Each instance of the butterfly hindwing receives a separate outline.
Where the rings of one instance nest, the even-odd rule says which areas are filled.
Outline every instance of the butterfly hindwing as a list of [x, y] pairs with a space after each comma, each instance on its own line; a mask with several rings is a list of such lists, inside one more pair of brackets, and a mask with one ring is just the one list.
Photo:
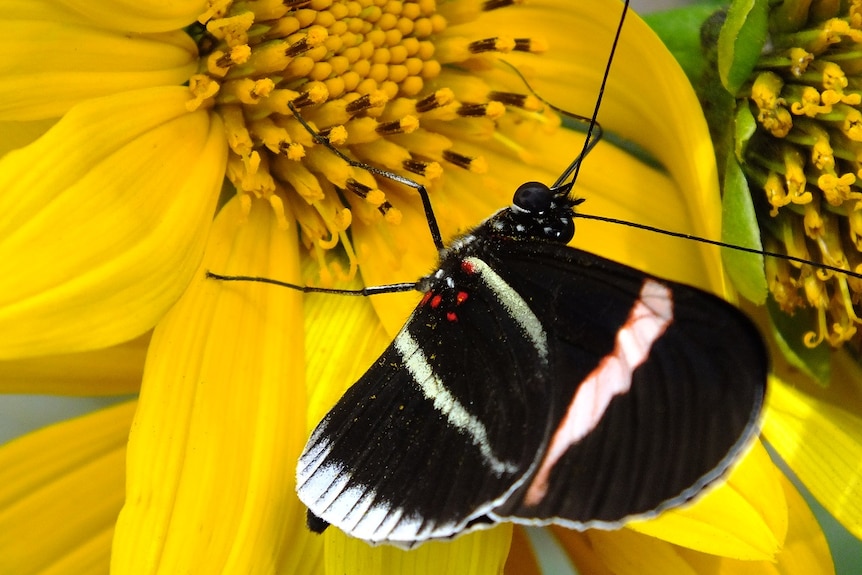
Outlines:
[[357, 383], [350, 388], [315, 430], [298, 464], [298, 493], [312, 514], [359, 538], [408, 545], [420, 540], [453, 536], [470, 524], [486, 522], [485, 514], [513, 491], [533, 464], [550, 431], [547, 413], [547, 354], [541, 333], [528, 333], [523, 318], [513, 316], [495, 292], [485, 287], [480, 273], [465, 271], [457, 260], [450, 267], [444, 264], [426, 296], [390, 346]]
[[656, 515], [662, 509], [685, 502], [722, 474], [755, 433], [765, 391], [768, 357], [758, 332], [743, 314], [719, 298], [689, 286], [654, 278], [628, 267], [585, 252], [549, 242], [517, 242], [494, 251], [500, 268], [513, 289], [535, 295], [533, 309], [546, 325], [551, 348], [553, 429], [542, 460], [531, 478], [494, 512], [495, 516], [529, 522], [554, 522], [576, 527], [616, 527], [627, 518]]

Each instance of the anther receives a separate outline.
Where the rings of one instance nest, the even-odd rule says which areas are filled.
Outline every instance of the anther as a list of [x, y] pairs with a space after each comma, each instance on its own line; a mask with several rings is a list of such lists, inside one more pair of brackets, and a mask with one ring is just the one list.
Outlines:
[[488, 100], [496, 101], [508, 106], [512, 106], [530, 111], [539, 111], [542, 107], [541, 103], [535, 96], [531, 95], [510, 92], [492, 91], [487, 96]]
[[443, 171], [442, 168], [438, 162], [427, 162], [419, 160], [412, 159], [402, 162], [402, 167], [407, 171], [433, 180], [441, 176]]
[[493, 37], [472, 42], [468, 45], [468, 49], [471, 53], [476, 54], [487, 52], [499, 52], [506, 53], [511, 51], [516, 48], [517, 43], [514, 39], [508, 38]]
[[446, 161], [475, 173], [480, 173], [484, 164], [477, 158], [468, 156], [449, 150], [445, 150], [442, 155]]
[[377, 90], [376, 91], [363, 95], [346, 105], [346, 111], [351, 114], [355, 114], [369, 109], [370, 108], [379, 107], [385, 105], [388, 100], [388, 98], [384, 92]]
[[492, 119], [496, 119], [502, 116], [505, 112], [505, 107], [502, 103], [493, 101], [486, 103], [464, 103], [455, 111], [459, 116], [466, 117], [486, 117]]
[[517, 4], [522, 4], [524, 0], [486, 0], [482, 6], [482, 11], [489, 11]]
[[399, 120], [382, 123], [376, 126], [375, 132], [383, 136], [398, 134], [410, 133], [414, 131], [419, 127], [419, 120], [413, 116], [405, 116]]
[[426, 112], [446, 105], [450, 103], [454, 100], [454, 94], [451, 89], [447, 88], [437, 90], [433, 93], [419, 101], [415, 104], [415, 108], [418, 113]]

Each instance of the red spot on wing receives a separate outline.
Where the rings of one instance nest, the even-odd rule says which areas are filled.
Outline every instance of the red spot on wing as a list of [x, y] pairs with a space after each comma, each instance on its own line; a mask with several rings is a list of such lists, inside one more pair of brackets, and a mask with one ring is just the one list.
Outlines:
[[468, 293], [463, 291], [459, 291], [456, 296], [456, 305], [459, 305], [468, 299], [469, 294]]
[[429, 291], [430, 292], [425, 292], [425, 293], [422, 298], [419, 305], [422, 306], [426, 305], [431, 298], [433, 294]]
[[439, 295], [434, 295], [431, 299], [431, 307], [435, 309], [439, 306], [443, 298]]
[[453, 322], [457, 322], [458, 319], [456, 314], [454, 313], [456, 312], [449, 311], [451, 312], [447, 312], [446, 317], [448, 321]]

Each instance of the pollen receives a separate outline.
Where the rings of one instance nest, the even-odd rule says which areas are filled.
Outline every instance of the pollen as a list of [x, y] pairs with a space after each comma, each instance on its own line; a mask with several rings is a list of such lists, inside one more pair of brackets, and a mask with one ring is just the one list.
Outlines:
[[[357, 267], [351, 227], [356, 221], [381, 228], [383, 238], [391, 238], [384, 228], [400, 224], [403, 206], [417, 202], [414, 190], [385, 176], [385, 171], [423, 184], [432, 196], [447, 180], [447, 173], [460, 172], [469, 177], [488, 172], [488, 162], [475, 151], [516, 136], [512, 131], [525, 120], [545, 125], [559, 125], [558, 118], [524, 87], [524, 93], [513, 92], [517, 79], [500, 86], [499, 74], [467, 75], [466, 70], [492, 70], [496, 58], [512, 52], [539, 54], [548, 48], [543, 37], [476, 36], [475, 22], [490, 10], [504, 10], [519, 5], [521, 0], [498, 0], [445, 3], [432, 0], [263, 0], [254, 2], [209, 0], [206, 10], [189, 30], [202, 52], [197, 73], [189, 80], [189, 109], [210, 108], [223, 118], [229, 151], [227, 176], [248, 211], [253, 201], [265, 200], [276, 214], [280, 226], [298, 234], [321, 267], [317, 279], [324, 282], [336, 266], [331, 258], [347, 257], [351, 274]], [[509, 113], [518, 113], [518, 121], [503, 121]], [[839, 71], [832, 71], [837, 86], [841, 83]], [[402, 254], [400, 247], [392, 246], [393, 253]]]
[[[766, 249], [852, 271], [862, 268], [861, 234], [862, 226], [862, 87], [862, 21], [858, 2], [821, 4], [799, 20], [799, 28], [772, 33], [770, 49], [761, 55], [750, 81], [737, 96], [745, 112], [750, 110], [758, 126], [754, 134], [737, 143], [747, 176], [762, 190], [768, 215], [762, 225]], [[834, 272], [824, 273], [814, 266], [767, 260], [767, 278], [773, 298], [788, 314], [805, 307], [816, 309], [816, 321], [804, 339], [809, 346], [826, 342], [836, 347], [857, 338], [862, 299], [862, 282]]]

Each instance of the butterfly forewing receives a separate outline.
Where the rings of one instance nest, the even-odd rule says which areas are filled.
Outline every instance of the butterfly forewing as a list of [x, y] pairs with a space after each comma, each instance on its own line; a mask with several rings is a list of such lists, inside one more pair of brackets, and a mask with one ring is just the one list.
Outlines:
[[451, 258], [432, 281], [430, 290], [400, 333], [367, 373], [345, 394], [315, 430], [298, 464], [298, 494], [312, 514], [355, 536], [371, 541], [410, 545], [420, 540], [453, 536], [471, 524], [485, 522], [485, 514], [511, 493], [534, 465], [550, 430], [547, 412], [549, 390], [546, 342], [523, 318], [513, 316], [500, 294], [486, 287], [484, 272], [462, 264], [463, 258]]

